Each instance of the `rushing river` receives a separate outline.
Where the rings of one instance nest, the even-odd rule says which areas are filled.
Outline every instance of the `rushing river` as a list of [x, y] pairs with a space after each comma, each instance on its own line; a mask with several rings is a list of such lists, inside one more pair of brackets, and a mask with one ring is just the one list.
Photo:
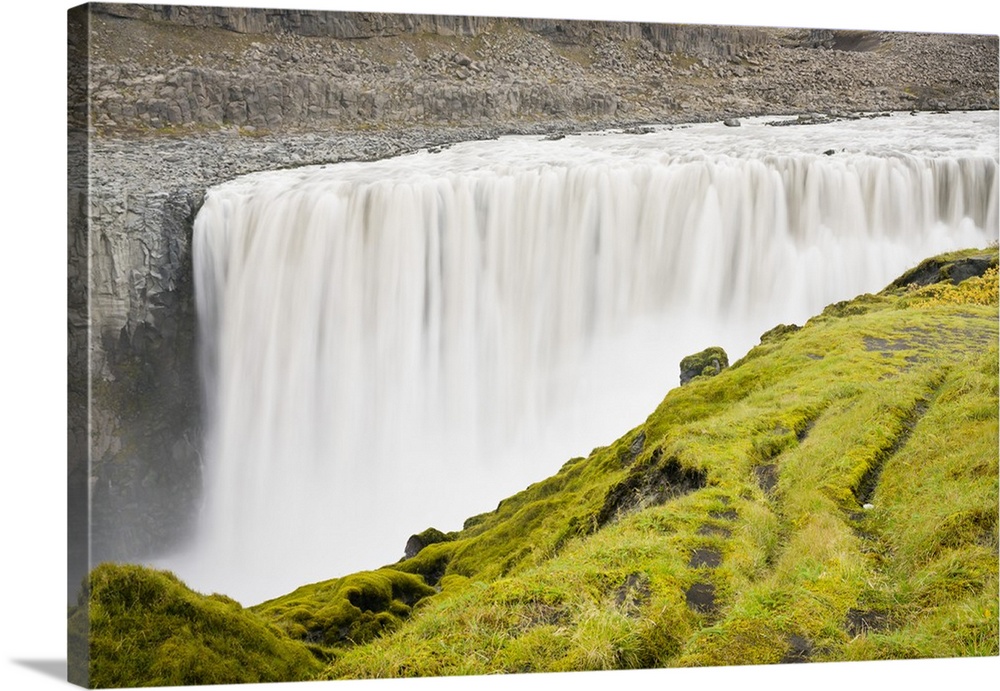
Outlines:
[[408, 536], [429, 526], [452, 531], [471, 515], [492, 509], [500, 499], [555, 472], [569, 457], [586, 455], [641, 423], [678, 381], [680, 358], [710, 345], [722, 345], [734, 361], [757, 343], [760, 333], [779, 323], [801, 323], [829, 303], [876, 290], [926, 256], [951, 249], [986, 245], [998, 239], [997, 113], [905, 115], [807, 126], [773, 127], [756, 118], [735, 129], [716, 124], [656, 128], [649, 134], [596, 133], [561, 138], [509, 137], [374, 162], [339, 164], [249, 175], [211, 189], [195, 222], [194, 255], [208, 415], [204, 509], [195, 545], [161, 562], [199, 590], [224, 592], [248, 605], [289, 591], [298, 585], [384, 565], [400, 558]]

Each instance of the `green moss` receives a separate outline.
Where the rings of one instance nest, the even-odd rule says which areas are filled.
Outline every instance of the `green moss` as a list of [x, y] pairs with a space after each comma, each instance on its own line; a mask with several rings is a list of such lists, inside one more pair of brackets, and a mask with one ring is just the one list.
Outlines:
[[760, 340], [761, 343], [777, 343], [784, 339], [789, 335], [798, 331], [801, 327], [794, 324], [787, 325], [785, 324], [780, 324], [761, 335]]
[[711, 666], [773, 664], [781, 661], [787, 652], [788, 647], [783, 631], [776, 625], [772, 617], [766, 616], [753, 619], [744, 619], [728, 625], [706, 630], [692, 643], [691, 650], [677, 661], [680, 666]]
[[397, 628], [411, 614], [414, 604], [436, 592], [418, 575], [384, 567], [376, 571], [358, 573], [339, 579], [304, 586], [285, 596], [254, 606], [253, 611], [278, 626], [292, 638], [328, 646], [363, 643]]
[[190, 590], [172, 574], [138, 566], [104, 564], [92, 570], [89, 581], [89, 605], [90, 685], [97, 687], [129, 687], [133, 686], [252, 683], [313, 678], [322, 665], [303, 645], [286, 637], [282, 632], [228, 598], [203, 596]]
[[841, 301], [827, 306], [823, 311], [820, 316], [826, 318], [839, 318], [862, 315], [892, 305], [891, 301], [885, 299], [879, 296], [868, 294], [864, 294], [852, 300]]

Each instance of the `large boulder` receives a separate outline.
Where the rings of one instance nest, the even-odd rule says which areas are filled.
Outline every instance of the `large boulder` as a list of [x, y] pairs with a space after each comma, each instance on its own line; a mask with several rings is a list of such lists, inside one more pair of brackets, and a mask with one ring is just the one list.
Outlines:
[[432, 527], [420, 533], [411, 535], [406, 544], [404, 550], [404, 558], [407, 559], [414, 557], [425, 547], [435, 543], [449, 541], [452, 537]]
[[695, 354], [683, 358], [680, 363], [680, 385], [686, 384], [693, 379], [699, 376], [714, 376], [729, 366], [728, 356], [722, 347], [713, 346]]

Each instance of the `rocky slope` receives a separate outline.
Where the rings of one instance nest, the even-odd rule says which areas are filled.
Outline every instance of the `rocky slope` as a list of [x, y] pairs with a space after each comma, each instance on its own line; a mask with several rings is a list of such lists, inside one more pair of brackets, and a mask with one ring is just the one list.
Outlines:
[[97, 5], [93, 21], [93, 124], [107, 133], [244, 126], [274, 130], [435, 124], [494, 125], [541, 118], [693, 120], [731, 115], [828, 110], [877, 110], [939, 107], [962, 109], [996, 107], [996, 40], [988, 37], [562, 21], [195, 8], [144, 8]]
[[[990, 37], [497, 19], [97, 4], [90, 15], [71, 14], [74, 65], [89, 67], [89, 83], [71, 71], [70, 120], [77, 174], [71, 177], [70, 207], [70, 474], [78, 497], [93, 492], [92, 559], [139, 558], [182, 538], [198, 502], [200, 421], [189, 232], [206, 187], [247, 172], [306, 164], [380, 157], [432, 145], [515, 132], [561, 132], [600, 127], [711, 119], [749, 114], [925, 108], [997, 108], [997, 40]], [[93, 405], [87, 417], [88, 383]]]

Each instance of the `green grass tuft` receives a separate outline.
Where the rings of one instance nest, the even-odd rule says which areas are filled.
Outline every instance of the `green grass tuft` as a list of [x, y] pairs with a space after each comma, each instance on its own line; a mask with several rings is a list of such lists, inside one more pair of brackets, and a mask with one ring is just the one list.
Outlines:
[[104, 564], [94, 569], [89, 578], [89, 605], [90, 685], [94, 687], [173, 686], [201, 684], [250, 683], [313, 679], [323, 664], [304, 646], [288, 638], [277, 629], [224, 596], [203, 596], [187, 588], [173, 574], [133, 565]]

